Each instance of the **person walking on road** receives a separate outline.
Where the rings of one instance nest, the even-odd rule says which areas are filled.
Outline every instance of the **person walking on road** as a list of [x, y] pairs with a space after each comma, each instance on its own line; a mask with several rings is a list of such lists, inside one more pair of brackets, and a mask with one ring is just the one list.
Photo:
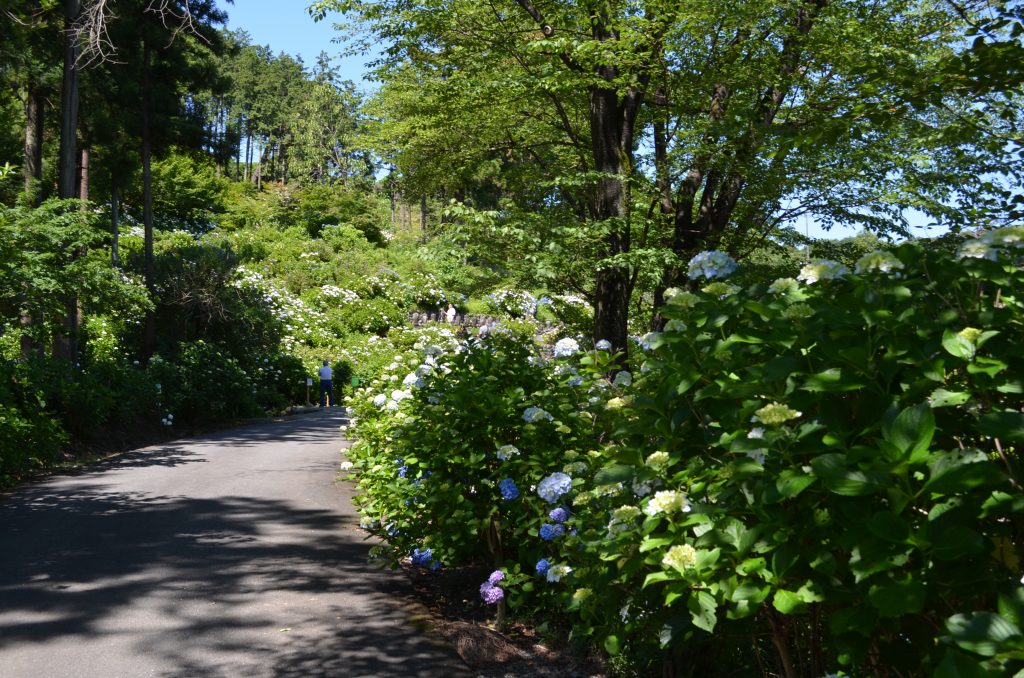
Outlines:
[[335, 406], [335, 400], [332, 383], [333, 372], [327, 360], [323, 360], [323, 365], [318, 371], [320, 382], [319, 402], [321, 408], [325, 406], [325, 397], [328, 398], [327, 403], [331, 406]]

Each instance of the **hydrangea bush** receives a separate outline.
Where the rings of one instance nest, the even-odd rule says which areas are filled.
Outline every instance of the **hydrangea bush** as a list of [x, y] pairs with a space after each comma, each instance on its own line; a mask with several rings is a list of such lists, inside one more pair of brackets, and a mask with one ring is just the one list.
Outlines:
[[366, 528], [387, 540], [383, 552], [397, 560], [429, 549], [437, 563], [499, 567], [480, 587], [482, 601], [571, 621], [573, 631], [661, 672], [886, 675], [1011, 675], [1024, 669], [1022, 550], [1024, 406], [1021, 248], [1024, 229], [1007, 229], [969, 242], [954, 256], [912, 244], [863, 256], [852, 270], [822, 260], [789, 277], [743, 289], [722, 279], [735, 268], [722, 254], [695, 259], [695, 290], [666, 293], [665, 330], [638, 339], [637, 374], [611, 373], [607, 343], [581, 354], [578, 343], [563, 341], [549, 363], [535, 355], [524, 338], [500, 333], [450, 352], [406, 354], [351, 403], [359, 419], [352, 459]]
[[840, 668], [855, 675], [1009, 675], [1022, 668], [1022, 510], [1020, 445], [1024, 442], [1022, 328], [1022, 275], [1016, 241], [1007, 232], [964, 247], [959, 260], [912, 244], [862, 258], [854, 274], [827, 261], [810, 264], [799, 277], [741, 291], [712, 283], [697, 293], [677, 293], [664, 311], [671, 325], [654, 339], [633, 406], [635, 415], [616, 446], [616, 459], [599, 477], [609, 488], [647, 483], [661, 489], [645, 500], [622, 492], [604, 527], [596, 514], [585, 536], [592, 564], [575, 572], [581, 583], [603, 594], [579, 604], [580, 613], [611, 650], [624, 643], [662, 649], [678, 663], [685, 648], [711, 633], [718, 640], [748, 635], [747, 668], [755, 671], [755, 658], [774, 662], [788, 675], [818, 676]]
[[[548, 586], [570, 571], [565, 554], [581, 552], [568, 501], [587, 482], [600, 459], [596, 432], [606, 426], [610, 414], [600, 393], [614, 390], [599, 372], [606, 363], [577, 370], [579, 356], [549, 365], [531, 347], [528, 335], [501, 329], [488, 337], [454, 345], [420, 344], [418, 350], [396, 355], [379, 380], [356, 392], [349, 402], [357, 419], [355, 444], [347, 451], [360, 485], [359, 504], [365, 528], [387, 540], [381, 555], [396, 561], [427, 547], [443, 565], [490, 564], [504, 569], [502, 590], [491, 585], [480, 588], [485, 600], [535, 608], [545, 601], [571, 597], [565, 586]], [[536, 573], [536, 564], [546, 559], [555, 567], [551, 576]]]

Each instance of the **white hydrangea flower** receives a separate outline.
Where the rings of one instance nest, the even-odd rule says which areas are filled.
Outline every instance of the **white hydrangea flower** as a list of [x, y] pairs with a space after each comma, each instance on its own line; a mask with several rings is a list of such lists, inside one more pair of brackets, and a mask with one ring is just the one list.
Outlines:
[[612, 383], [614, 387], [625, 388], [631, 386], [633, 382], [632, 375], [629, 371], [623, 370], [616, 373]]
[[610, 341], [606, 339], [602, 339], [597, 341], [595, 345], [595, 349], [602, 351], [609, 351], [612, 349], [612, 345]]
[[685, 494], [677, 491], [668, 490], [666, 491], [658, 491], [648, 502], [643, 512], [650, 517], [661, 513], [670, 514], [678, 511], [689, 512], [692, 508]]
[[546, 576], [548, 582], [556, 583], [573, 571], [570, 566], [562, 564], [557, 564], [551, 566], [548, 570]]
[[830, 260], [816, 260], [804, 266], [797, 277], [798, 280], [802, 280], [808, 284], [813, 284], [819, 281], [842, 278], [850, 272], [843, 264]]
[[528, 423], [535, 423], [542, 420], [553, 421], [554, 417], [549, 413], [543, 409], [538, 407], [529, 407], [524, 411], [523, 416], [524, 421]]
[[644, 464], [650, 467], [659, 470], [663, 469], [668, 466], [670, 459], [669, 454], [664, 451], [656, 451], [647, 457]]
[[500, 460], [505, 461], [521, 453], [514, 445], [508, 444], [502, 446], [497, 450], [496, 455]]
[[578, 352], [579, 348], [578, 342], [574, 339], [570, 338], [563, 338], [556, 342], [554, 349], [554, 356], [557, 358], [566, 358], [571, 356]]
[[686, 323], [681, 320], [677, 319], [671, 319], [665, 324], [664, 329], [665, 332], [682, 332], [686, 331], [687, 327]]

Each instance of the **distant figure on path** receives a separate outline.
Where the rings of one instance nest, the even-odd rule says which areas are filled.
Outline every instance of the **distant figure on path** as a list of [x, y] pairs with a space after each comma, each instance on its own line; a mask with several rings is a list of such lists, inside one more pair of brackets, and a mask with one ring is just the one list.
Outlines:
[[446, 319], [449, 324], [454, 323], [456, 316], [457, 312], [455, 308], [452, 304], [449, 304], [445, 314]]
[[323, 366], [319, 368], [320, 390], [319, 400], [321, 408], [325, 406], [325, 397], [328, 397], [329, 406], [335, 406], [335, 401], [332, 384], [333, 372], [327, 360], [323, 360]]

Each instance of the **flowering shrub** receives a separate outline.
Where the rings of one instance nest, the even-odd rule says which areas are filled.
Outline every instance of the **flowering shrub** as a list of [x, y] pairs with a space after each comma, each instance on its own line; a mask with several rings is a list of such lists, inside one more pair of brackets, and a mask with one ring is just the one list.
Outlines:
[[595, 430], [608, 418], [603, 399], [587, 400], [596, 380], [611, 390], [596, 364], [577, 381], [571, 372], [537, 359], [525, 336], [503, 328], [484, 339], [443, 347], [423, 342], [419, 351], [397, 355], [379, 380], [357, 392], [350, 402], [358, 421], [355, 431], [358, 439], [348, 452], [360, 483], [359, 504], [365, 527], [388, 541], [381, 554], [395, 561], [426, 547], [445, 565], [494, 563], [504, 568], [503, 589], [491, 582], [481, 587], [481, 597], [490, 604], [504, 599], [516, 605], [537, 606], [537, 600], [569, 598], [572, 592], [558, 586], [534, 593], [535, 563], [546, 558], [554, 565], [545, 571], [548, 582], [557, 583], [571, 571], [563, 552], [580, 550], [567, 501], [590, 474], [598, 455]]
[[645, 499], [616, 490], [603, 522], [591, 506], [583, 535], [591, 562], [574, 573], [577, 581], [603, 593], [580, 604], [579, 613], [612, 650], [624, 643], [672, 653], [705, 637], [751, 636], [746, 666], [754, 666], [754, 654], [774, 654], [790, 674], [813, 676], [840, 667], [857, 675], [1007, 675], [1022, 669], [1020, 625], [1024, 604], [1021, 570], [1022, 519], [1020, 444], [1024, 442], [1022, 406], [1022, 275], [1010, 233], [989, 238], [1003, 248], [994, 257], [968, 242], [960, 260], [913, 245], [861, 258], [855, 275], [827, 261], [808, 265], [800, 276], [742, 292], [713, 289], [676, 295], [663, 312], [677, 324], [653, 340], [627, 428], [600, 480], [610, 489], [649, 483], [658, 490]]
[[486, 299], [492, 312], [514, 318], [531, 317], [535, 314], [537, 307], [537, 301], [530, 292], [504, 289], [498, 289], [487, 295]]

